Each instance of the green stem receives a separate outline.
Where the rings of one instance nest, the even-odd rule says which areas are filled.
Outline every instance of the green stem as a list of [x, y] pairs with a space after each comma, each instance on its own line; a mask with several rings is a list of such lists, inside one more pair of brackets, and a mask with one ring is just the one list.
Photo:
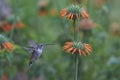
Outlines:
[[76, 28], [76, 22], [75, 18], [73, 22], [74, 32], [74, 41], [77, 41], [77, 37]]
[[[76, 53], [75, 58], [75, 80], [78, 80], [78, 75], [79, 69], [78, 71], [79, 65], [78, 64], [79, 62], [78, 57], [79, 59], [78, 53]], [[76, 23], [75, 18], [73, 22], [74, 32], [74, 41], [77, 41], [77, 36], [76, 27]]]
[[76, 54], [75, 59], [75, 67], [76, 65], [75, 73], [76, 71], [75, 76], [75, 80], [78, 80], [78, 75], [79, 69], [78, 71], [79, 66], [78, 63], [79, 65], [78, 54]]
[[13, 37], [15, 25], [16, 20], [12, 26], [12, 29], [10, 35], [10, 39], [14, 38]]
[[14, 12], [15, 10], [14, 14], [15, 13], [14, 17], [14, 21], [12, 27], [11, 34], [10, 32], [10, 36], [11, 40], [13, 37], [15, 26], [17, 19], [17, 7], [19, 2], [18, 1], [20, 0], [16, 0], [14, 6], [15, 4], [15, 7]]

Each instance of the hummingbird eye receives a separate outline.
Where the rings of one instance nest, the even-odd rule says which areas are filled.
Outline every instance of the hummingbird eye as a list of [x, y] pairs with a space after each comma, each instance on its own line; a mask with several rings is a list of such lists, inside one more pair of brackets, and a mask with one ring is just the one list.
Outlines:
[[37, 46], [40, 48], [44, 47], [44, 43], [43, 45], [42, 43]]
[[45, 44], [40, 44], [40, 47], [43, 47], [44, 45]]

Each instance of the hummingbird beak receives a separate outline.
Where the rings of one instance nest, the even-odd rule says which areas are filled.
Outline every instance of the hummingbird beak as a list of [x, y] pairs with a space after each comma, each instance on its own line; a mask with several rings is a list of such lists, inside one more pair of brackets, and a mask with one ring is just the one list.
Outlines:
[[54, 44], [45, 44], [45, 46], [52, 45], [56, 45]]

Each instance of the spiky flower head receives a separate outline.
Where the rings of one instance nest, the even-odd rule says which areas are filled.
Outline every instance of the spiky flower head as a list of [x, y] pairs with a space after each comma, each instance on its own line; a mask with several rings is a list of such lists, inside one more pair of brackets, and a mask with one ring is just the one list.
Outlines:
[[88, 44], [80, 42], [65, 42], [64, 47], [63, 45], [63, 50], [64, 50], [68, 53], [77, 54], [85, 56], [88, 54], [90, 54], [92, 52], [92, 48], [90, 44]]
[[64, 15], [67, 19], [74, 20], [78, 19], [80, 16], [84, 18], [88, 18], [88, 14], [87, 13], [83, 8], [78, 5], [72, 5], [67, 8], [61, 10], [60, 13], [60, 17], [64, 17]]

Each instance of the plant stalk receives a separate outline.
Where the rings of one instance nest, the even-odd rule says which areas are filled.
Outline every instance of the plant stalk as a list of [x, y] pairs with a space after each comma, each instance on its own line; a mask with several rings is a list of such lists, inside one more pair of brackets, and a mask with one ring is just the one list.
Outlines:
[[[78, 80], [78, 73], [79, 75], [78, 71], [79, 73], [78, 67], [79, 69], [79, 64], [78, 66], [79, 62], [78, 57], [79, 59], [78, 53], [76, 53], [75, 58], [75, 80]], [[77, 35], [76, 26], [76, 22], [75, 18], [73, 22], [74, 32], [74, 41], [77, 41]]]
[[10, 35], [10, 39], [14, 38], [13, 37], [15, 26], [17, 19], [17, 9], [19, 8], [17, 8], [19, 1], [20, 0], [15, 0], [15, 2], [14, 6], [15, 4], [14, 8], [15, 6], [14, 13], [14, 23], [13, 21], [12, 29]]
[[76, 20], [74, 18], [73, 22], [74, 32], [74, 41], [77, 41], [77, 37], [76, 26]]
[[79, 70], [78, 71], [79, 66], [78, 64], [79, 64], [78, 56], [79, 58], [78, 54], [76, 54], [75, 59], [75, 67], [76, 65], [75, 73], [76, 71], [75, 76], [75, 80], [78, 80], [78, 76], [79, 72], [78, 74]]

